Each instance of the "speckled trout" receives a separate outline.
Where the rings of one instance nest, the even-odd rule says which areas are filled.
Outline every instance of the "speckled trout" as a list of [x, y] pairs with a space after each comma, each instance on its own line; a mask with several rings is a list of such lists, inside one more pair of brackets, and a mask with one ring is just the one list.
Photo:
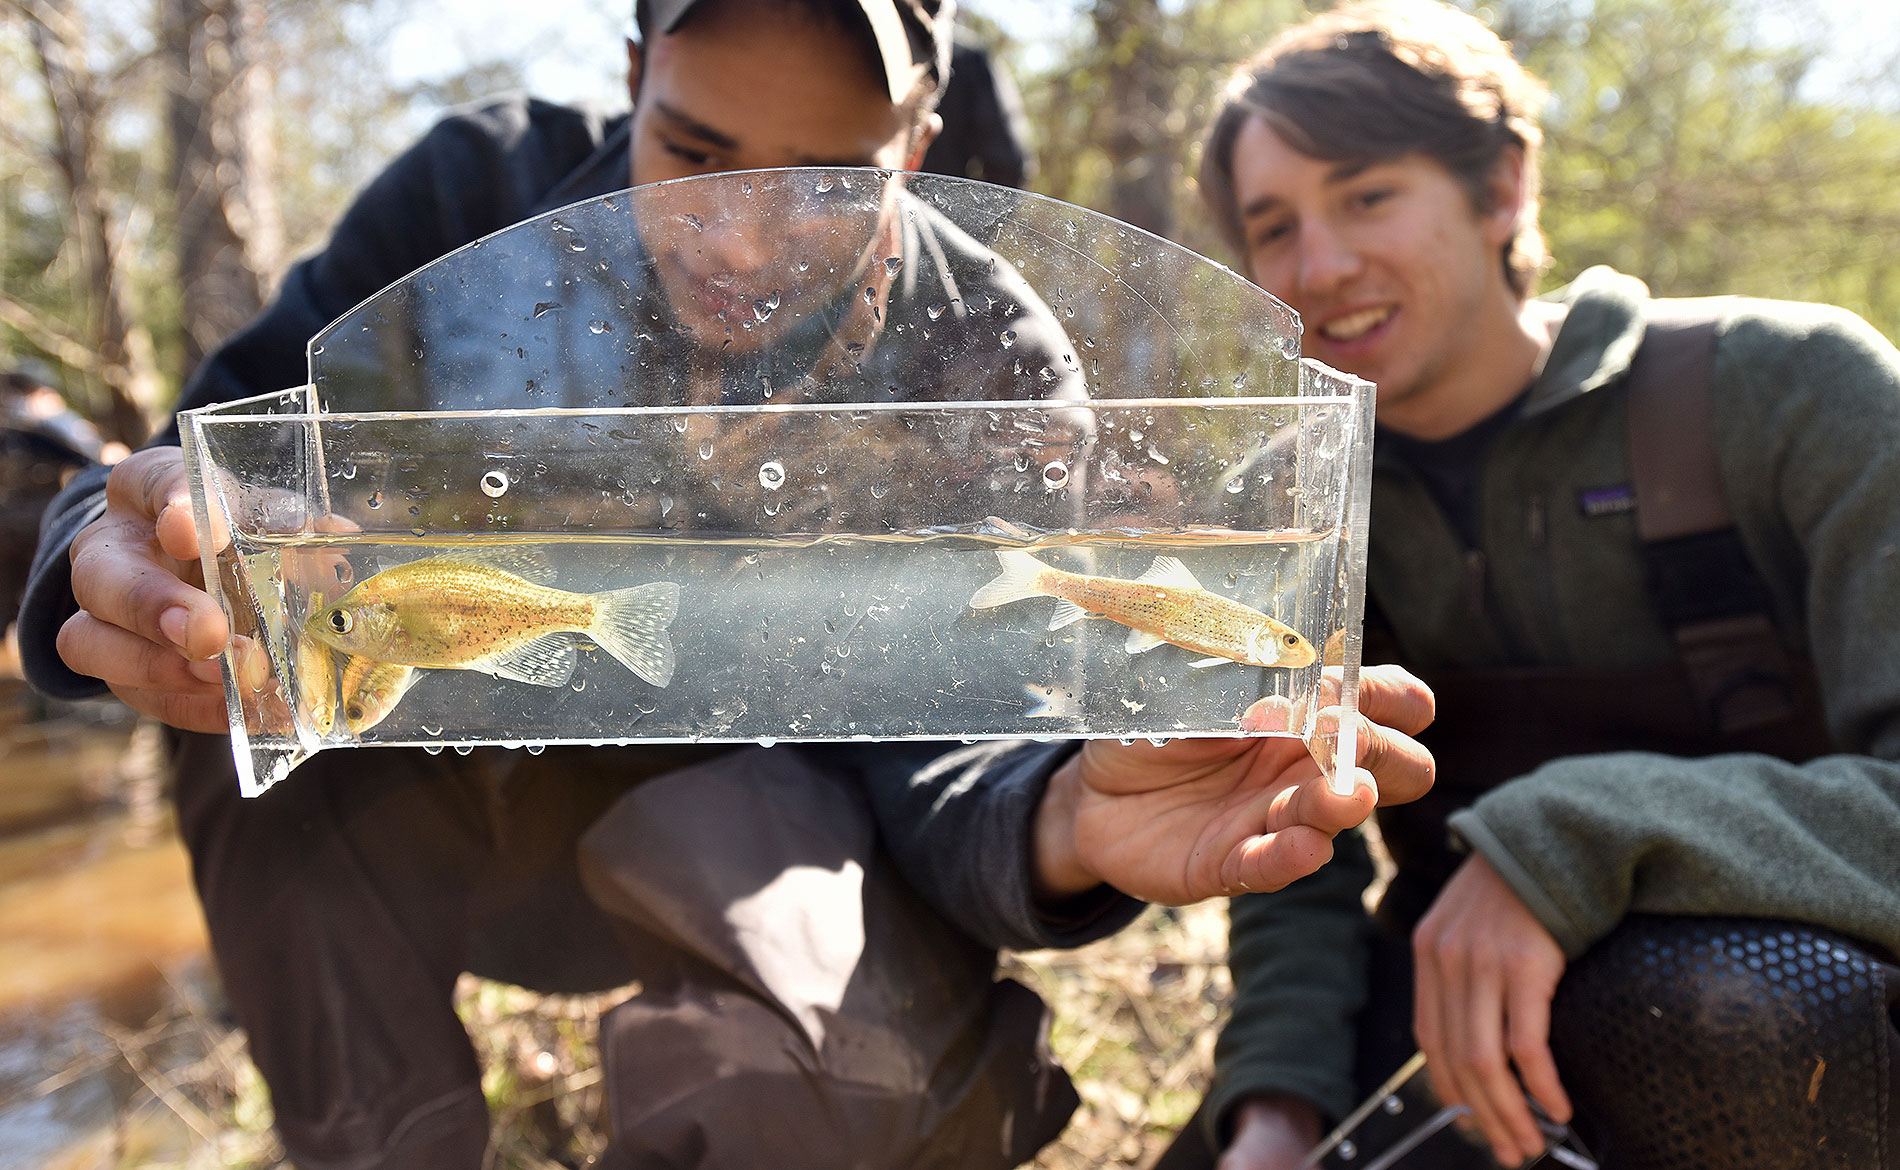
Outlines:
[[386, 569], [355, 585], [335, 603], [316, 612], [308, 626], [313, 636], [342, 652], [384, 663], [478, 671], [540, 686], [560, 686], [570, 679], [579, 660], [574, 635], [584, 635], [652, 686], [667, 686], [676, 666], [668, 627], [678, 612], [679, 585], [665, 581], [590, 594], [568, 592], [537, 583], [480, 560], [441, 555]]
[[1055, 597], [1059, 604], [1047, 627], [1054, 630], [1091, 616], [1106, 618], [1131, 628], [1125, 650], [1135, 655], [1166, 642], [1210, 656], [1190, 663], [1199, 668], [1235, 662], [1267, 667], [1301, 667], [1316, 661], [1314, 647], [1297, 632], [1267, 614], [1204, 588], [1179, 559], [1160, 555], [1142, 576], [1134, 580], [1077, 574], [1054, 568], [1021, 550], [997, 550], [1004, 571], [971, 596], [971, 608], [989, 608], [1039, 596]]

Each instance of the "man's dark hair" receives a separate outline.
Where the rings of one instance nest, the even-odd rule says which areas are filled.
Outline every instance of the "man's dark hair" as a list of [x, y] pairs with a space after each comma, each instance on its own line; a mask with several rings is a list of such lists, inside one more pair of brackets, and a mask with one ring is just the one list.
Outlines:
[[1232, 153], [1246, 121], [1259, 117], [1296, 152], [1324, 161], [1378, 163], [1418, 152], [1442, 165], [1460, 182], [1479, 211], [1490, 210], [1488, 181], [1506, 149], [1522, 151], [1525, 203], [1516, 234], [1503, 248], [1502, 263], [1511, 289], [1527, 298], [1549, 257], [1537, 221], [1539, 127], [1536, 120], [1546, 90], [1513, 57], [1508, 46], [1477, 19], [1438, 1], [1370, 0], [1325, 13], [1286, 31], [1236, 71], [1205, 139], [1200, 175], [1200, 190], [1226, 242], [1244, 256], [1243, 224], [1234, 185]]

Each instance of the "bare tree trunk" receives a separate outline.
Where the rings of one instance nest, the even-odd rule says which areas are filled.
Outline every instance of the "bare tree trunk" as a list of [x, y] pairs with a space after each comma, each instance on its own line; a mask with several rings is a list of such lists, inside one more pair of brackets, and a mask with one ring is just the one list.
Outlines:
[[98, 79], [85, 66], [85, 25], [74, 0], [30, 0], [17, 6], [27, 20], [30, 41], [38, 59], [57, 131], [50, 159], [61, 177], [73, 209], [71, 244], [77, 250], [88, 306], [90, 342], [99, 359], [95, 402], [105, 400], [91, 412], [107, 437], [136, 445], [151, 433], [147, 412], [156, 397], [157, 382], [149, 336], [136, 327], [118, 262], [116, 230], [102, 180], [99, 128], [105, 104]]
[[1171, 19], [1162, 12], [1159, 0], [1096, 0], [1091, 13], [1097, 44], [1109, 63], [1109, 110], [1102, 143], [1111, 167], [1108, 214], [1165, 237], [1174, 229], [1173, 199], [1177, 166], [1170, 130], [1173, 70], [1162, 33]]
[[262, 308], [266, 275], [275, 271], [282, 253], [282, 229], [270, 182], [273, 146], [266, 104], [272, 79], [256, 51], [264, 36], [265, 7], [256, 0], [166, 0], [164, 25], [169, 84], [169, 125], [181, 300], [181, 382], [212, 348]]

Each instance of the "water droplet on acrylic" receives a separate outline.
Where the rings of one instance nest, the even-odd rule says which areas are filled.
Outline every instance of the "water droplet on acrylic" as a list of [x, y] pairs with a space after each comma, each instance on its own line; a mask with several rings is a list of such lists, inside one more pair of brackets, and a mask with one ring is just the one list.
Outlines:
[[699, 457], [702, 461], [711, 459], [713, 451], [712, 443], [708, 440], [705, 440], [700, 443], [698, 450]]
[[439, 726], [422, 725], [420, 729], [423, 733], [432, 736], [440, 736], [443, 729]]
[[566, 242], [565, 246], [568, 251], [576, 253], [587, 251], [587, 245], [584, 239], [578, 236], [575, 236]]
[[487, 471], [482, 478], [480, 485], [482, 492], [490, 498], [497, 498], [505, 494], [511, 484], [506, 472], [499, 469]]
[[761, 737], [756, 741], [758, 746], [765, 748], [770, 748], [776, 746], [777, 740], [772, 737]]
[[1019, 452], [1014, 459], [1014, 467], [1017, 472], [1025, 472], [1028, 470], [1031, 460], [1026, 452]]
[[888, 495], [890, 489], [890, 485], [886, 483], [874, 483], [869, 489], [871, 496], [875, 499], [881, 499]]
[[525, 746], [525, 750], [529, 755], [538, 756], [542, 754], [546, 749], [546, 745], [541, 743], [530, 743]]
[[465, 744], [455, 744], [452, 748], [456, 755], [465, 757], [471, 755], [474, 749], [473, 745]]
[[1284, 357], [1291, 359], [1297, 359], [1300, 354], [1300, 343], [1298, 337], [1284, 336], [1279, 339], [1279, 348]]
[[781, 304], [781, 293], [775, 290], [769, 297], [754, 299], [753, 305], [755, 320], [759, 322], [765, 322]]
[[1248, 378], [1247, 374], [1241, 373], [1235, 376], [1232, 381], [1232, 385], [1235, 390], [1244, 390], [1247, 384]]
[[785, 480], [786, 474], [783, 465], [778, 461], [770, 461], [761, 465], [759, 472], [759, 483], [768, 490], [777, 490], [781, 488]]
[[564, 307], [558, 302], [549, 301], [536, 303], [532, 312], [532, 317], [538, 319], [550, 312], [558, 310]]
[[684, 215], [684, 219], [688, 225], [696, 231], [704, 231], [704, 223], [697, 214], [688, 212]]
[[1068, 482], [1070, 471], [1064, 462], [1057, 460], [1043, 466], [1042, 478], [1046, 487], [1053, 490], [1062, 488]]
[[854, 342], [848, 344], [846, 347], [847, 354], [854, 359], [862, 355], [865, 349], [865, 344]]
[[926, 308], [927, 316], [933, 321], [939, 319], [947, 310], [947, 306], [941, 303], [934, 303]]
[[815, 189], [818, 193], [829, 193], [835, 186], [833, 176], [825, 175], [820, 177], [816, 180]]
[[884, 261], [884, 265], [887, 275], [895, 276], [904, 263], [901, 257], [894, 256], [888, 258]]
[[1017, 332], [1008, 328], [1000, 332], [999, 339], [1002, 345], [1006, 348], [1013, 346], [1017, 339]]
[[570, 683], [570, 689], [576, 692], [583, 692], [586, 688], [586, 679], [583, 677], [577, 677]]
[[608, 322], [601, 320], [596, 320], [589, 323], [589, 332], [597, 336], [612, 332], [612, 327]]
[[662, 518], [668, 516], [675, 505], [673, 498], [669, 496], [662, 496], [660, 502], [660, 511]]
[[1227, 481], [1225, 485], [1225, 490], [1230, 494], [1237, 494], [1243, 490], [1245, 485], [1245, 481], [1244, 476], [1235, 476]]
[[1057, 376], [1050, 367], [1045, 365], [1040, 370], [1038, 375], [1040, 380], [1045, 383], [1050, 383], [1055, 381]]
[[688, 419], [683, 415], [673, 417], [672, 422], [673, 428], [677, 432], [683, 433], [687, 429]]
[[877, 296], [876, 290], [874, 286], [866, 285], [863, 290], [862, 295], [863, 302], [868, 306], [875, 304]]
[[382, 492], [379, 490], [372, 493], [367, 500], [367, 506], [372, 509], [378, 509], [383, 505], [385, 497]]
[[1336, 1148], [1336, 1152], [1341, 1160], [1348, 1161], [1355, 1159], [1358, 1152], [1356, 1144], [1349, 1139], [1342, 1139]]
[[352, 462], [346, 462], [340, 469], [341, 477], [346, 480], [353, 480], [357, 473], [357, 466]]
[[1382, 1110], [1389, 1115], [1397, 1115], [1403, 1112], [1405, 1107], [1403, 1099], [1396, 1094], [1387, 1097], [1382, 1103]]
[[440, 755], [444, 749], [442, 744], [427, 744], [422, 748], [426, 753], [432, 756]]

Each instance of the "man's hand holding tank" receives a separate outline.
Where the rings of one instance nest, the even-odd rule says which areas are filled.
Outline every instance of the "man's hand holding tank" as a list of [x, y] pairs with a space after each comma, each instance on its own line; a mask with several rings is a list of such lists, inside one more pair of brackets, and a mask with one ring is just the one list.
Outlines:
[[[1092, 740], [1053, 774], [1038, 819], [1035, 838], [1038, 896], [1048, 902], [1106, 883], [1142, 900], [1182, 905], [1214, 896], [1275, 890], [1320, 868], [1332, 855], [1333, 835], [1361, 824], [1377, 805], [1414, 801], [1431, 786], [1433, 758], [1414, 738], [1433, 718], [1433, 695], [1419, 680], [1398, 667], [1373, 667], [1361, 675], [1356, 781], [1350, 794], [1336, 793], [1304, 743], [1291, 737], [1265, 736], [1176, 740], [1163, 745]], [[1285, 701], [1268, 699], [1249, 709], [1241, 724], [1246, 732], [1286, 728]], [[1331, 708], [1320, 713], [1321, 727], [1341, 716]]]
[[57, 644], [60, 655], [74, 671], [103, 680], [115, 695], [141, 713], [186, 730], [221, 732], [229, 728], [218, 659], [229, 638], [229, 626], [216, 601], [203, 590], [197, 528], [193, 519], [182, 453], [176, 447], [154, 447], [134, 454], [115, 466], [108, 479], [106, 511], [74, 539], [70, 550], [73, 592], [80, 609], [60, 630]]

